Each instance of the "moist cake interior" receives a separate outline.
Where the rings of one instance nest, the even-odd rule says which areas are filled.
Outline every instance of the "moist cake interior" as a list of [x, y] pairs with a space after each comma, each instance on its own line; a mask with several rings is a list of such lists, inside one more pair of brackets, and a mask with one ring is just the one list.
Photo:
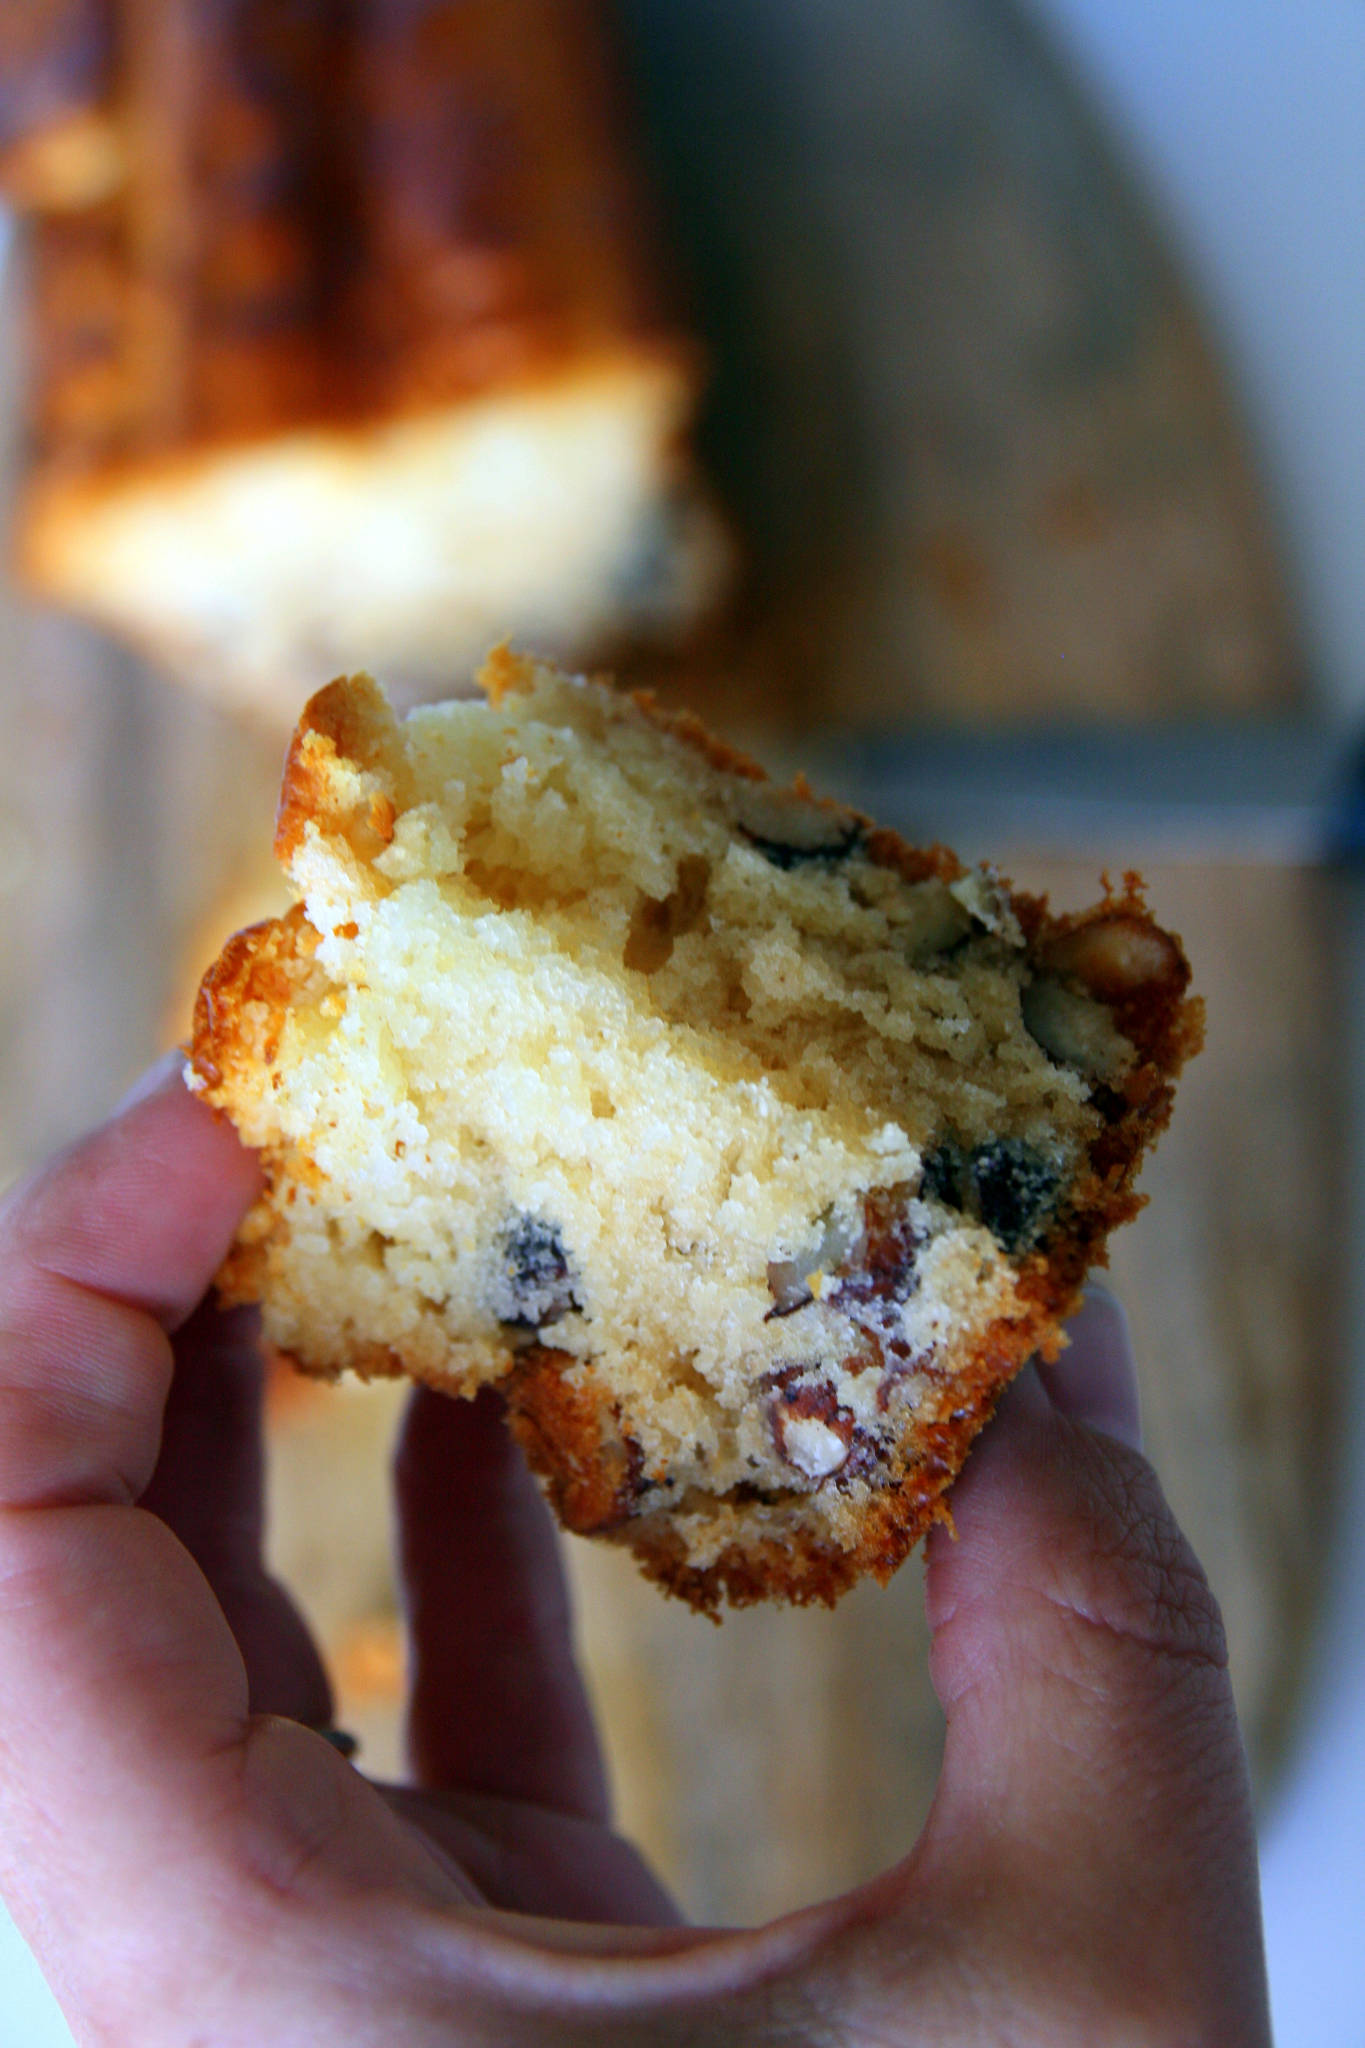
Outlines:
[[[1114, 1006], [1039, 954], [1037, 907], [939, 849], [918, 853], [849, 811], [773, 784], [691, 724], [502, 652], [485, 673], [489, 700], [422, 707], [397, 722], [378, 688], [361, 678], [316, 698], [291, 756], [278, 843], [301, 903], [284, 921], [245, 936], [205, 984], [192, 1077], [264, 1152], [268, 1183], [230, 1268], [230, 1291], [264, 1298], [270, 1338], [309, 1369], [402, 1370], [461, 1394], [501, 1381], [565, 1521], [632, 1539], [671, 1583], [748, 1597], [738, 1555], [794, 1558], [785, 1590], [806, 1598], [865, 1555], [868, 1502], [904, 1487], [954, 1403], [953, 1380], [995, 1350], [989, 1398], [973, 1383], [957, 1407], [984, 1412], [1035, 1326], [1050, 1246], [1096, 1233], [1077, 1219], [1100, 1198], [1095, 1154], [1141, 1060]], [[1169, 976], [1171, 942], [1149, 925], [1147, 969]]]

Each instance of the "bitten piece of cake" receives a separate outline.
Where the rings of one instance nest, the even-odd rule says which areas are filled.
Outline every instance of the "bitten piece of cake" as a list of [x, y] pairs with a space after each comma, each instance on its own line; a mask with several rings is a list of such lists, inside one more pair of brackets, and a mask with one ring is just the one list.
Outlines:
[[1150, 920], [1135, 878], [1081, 916], [1064, 917], [941, 849], [915, 850], [850, 810], [774, 784], [690, 720], [500, 651], [483, 673], [488, 700], [424, 706], [400, 722], [367, 677], [333, 683], [307, 706], [287, 766], [276, 847], [299, 899], [287, 915], [233, 938], [200, 989], [188, 1078], [262, 1154], [264, 1186], [219, 1280], [227, 1298], [262, 1301], [268, 1338], [309, 1372], [403, 1373], [463, 1397], [492, 1382], [564, 1525], [629, 1544], [650, 1576], [702, 1608], [772, 1597], [832, 1601], [865, 1573], [887, 1577], [927, 1527], [1006, 1383], [1032, 1351], [1050, 1352], [1109, 1231], [1140, 1206], [1132, 1185], [1144, 1148], [1169, 1118], [1174, 1077], [1201, 1037], [1180, 943]]

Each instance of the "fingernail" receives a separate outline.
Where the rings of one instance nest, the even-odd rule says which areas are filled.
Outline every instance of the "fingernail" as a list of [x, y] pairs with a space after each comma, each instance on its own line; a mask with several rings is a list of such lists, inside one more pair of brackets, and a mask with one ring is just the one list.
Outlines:
[[134, 1083], [116, 1105], [111, 1115], [122, 1116], [148, 1098], [168, 1088], [173, 1078], [183, 1081], [183, 1072], [186, 1062], [186, 1054], [182, 1048], [173, 1048], [150, 1066]]
[[1066, 1327], [1070, 1342], [1055, 1365], [1039, 1365], [1039, 1376], [1054, 1406], [1069, 1418], [1111, 1436], [1137, 1450], [1142, 1444], [1140, 1405], [1136, 1373], [1126, 1315], [1120, 1303], [1106, 1289], [1094, 1285], [1086, 1290], [1082, 1306]]

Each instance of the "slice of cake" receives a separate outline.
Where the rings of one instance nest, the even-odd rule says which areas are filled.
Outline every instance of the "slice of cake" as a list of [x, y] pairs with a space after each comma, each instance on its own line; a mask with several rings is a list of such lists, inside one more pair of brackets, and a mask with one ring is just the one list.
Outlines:
[[919, 852], [851, 811], [770, 782], [696, 723], [500, 651], [484, 671], [487, 700], [426, 706], [400, 722], [368, 678], [336, 682], [309, 703], [288, 759], [276, 847], [299, 900], [287, 915], [236, 936], [203, 981], [189, 1080], [263, 1154], [264, 1189], [219, 1280], [229, 1300], [262, 1300], [268, 1338], [309, 1372], [405, 1373], [460, 1396], [497, 1383], [514, 1428], [567, 1528], [628, 1542], [649, 1574], [694, 1603], [834, 1599], [862, 1574], [889, 1575], [928, 1525], [1001, 1390], [1033, 1350], [1050, 1351], [1109, 1230], [1140, 1206], [1131, 1186], [1145, 1144], [1168, 1120], [1174, 1076], [1201, 1036], [1181, 946], [1148, 918], [1135, 878], [1083, 916], [1063, 918], [940, 848]]
[[714, 611], [729, 577], [730, 546], [690, 450], [705, 375], [700, 351], [677, 316], [609, 13], [592, 0], [406, 0], [402, 7], [198, 5], [102, 0], [100, 6], [0, 7], [0, 193], [24, 223], [28, 451], [14, 518], [17, 568], [33, 594], [78, 612], [229, 702], [287, 722], [307, 689], [342, 666], [376, 665], [410, 696], [446, 688], [509, 629], [577, 661], [680, 644]]

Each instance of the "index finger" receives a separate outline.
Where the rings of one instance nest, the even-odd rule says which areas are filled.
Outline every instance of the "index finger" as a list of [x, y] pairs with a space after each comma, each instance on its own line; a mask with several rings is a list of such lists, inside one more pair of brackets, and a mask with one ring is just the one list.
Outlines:
[[147, 1824], [162, 1825], [170, 1854], [185, 1832], [187, 1768], [214, 1742], [221, 1748], [245, 1722], [245, 1677], [228, 1629], [207, 1587], [162, 1523], [132, 1506], [154, 1470], [173, 1361], [169, 1331], [188, 1315], [208, 1286], [256, 1185], [256, 1168], [230, 1131], [191, 1098], [169, 1071], [142, 1099], [13, 1190], [0, 1207], [0, 1808], [0, 1859], [7, 1894], [29, 1926], [58, 1908], [65, 1936], [80, 1941], [83, 1893], [126, 1890]]
[[406, 1883], [445, 1899], [452, 1889], [429, 1854], [410, 1840], [376, 1793], [319, 1738], [285, 1721], [251, 1715], [244, 1660], [210, 1584], [171, 1528], [137, 1501], [155, 1466], [172, 1366], [170, 1335], [206, 1291], [256, 1186], [256, 1168], [233, 1134], [172, 1077], [13, 1193], [0, 1210], [0, 1884], [40, 1957], [80, 2012], [92, 1998], [109, 2038], [134, 2039], [109, 2013], [143, 2011], [167, 1973], [219, 1968], [230, 1899], [249, 1910], [305, 1884]]
[[256, 1186], [257, 1168], [228, 1127], [189, 1097], [173, 1068], [167, 1068], [141, 1100], [12, 1190], [0, 1206], [0, 1508], [135, 1500], [155, 1465], [172, 1363], [169, 1333], [189, 1316], [211, 1281]]

